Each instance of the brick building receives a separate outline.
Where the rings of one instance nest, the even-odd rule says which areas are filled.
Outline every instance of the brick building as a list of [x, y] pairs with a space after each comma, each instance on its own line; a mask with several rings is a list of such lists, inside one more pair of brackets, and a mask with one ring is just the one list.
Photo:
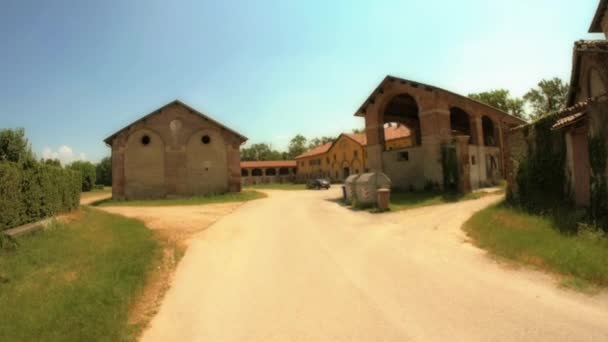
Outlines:
[[[325, 178], [335, 181], [344, 181], [349, 175], [362, 173], [368, 170], [366, 156], [367, 138], [365, 134], [343, 133], [333, 142], [322, 145], [304, 153], [296, 158], [298, 169], [297, 180], [302, 181], [313, 178]], [[413, 138], [409, 129], [402, 125], [393, 125], [387, 124], [384, 130], [388, 149], [399, 149], [408, 147], [412, 145]]]
[[[391, 76], [387, 76], [376, 88], [354, 115], [365, 117], [367, 162], [367, 169], [384, 172], [390, 177], [395, 187], [421, 189], [428, 184], [435, 184], [443, 188], [444, 178], [442, 160], [444, 154], [457, 161], [457, 169], [451, 177], [460, 191], [466, 192], [494, 182], [504, 177], [504, 165], [503, 142], [506, 129], [525, 123], [525, 121], [494, 108], [471, 99], [436, 87]], [[406, 148], [394, 149], [387, 142], [384, 128], [388, 122], [407, 126], [412, 134], [412, 145]]]
[[169, 196], [178, 196], [201, 195], [241, 191], [240, 148], [247, 138], [181, 102], [176, 100], [160, 108], [125, 127], [103, 141], [112, 148], [113, 198], [126, 199], [163, 198]]

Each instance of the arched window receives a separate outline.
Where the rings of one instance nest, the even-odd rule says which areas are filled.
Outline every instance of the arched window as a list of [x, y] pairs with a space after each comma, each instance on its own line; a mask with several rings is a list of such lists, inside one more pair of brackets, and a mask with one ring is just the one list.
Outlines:
[[252, 170], [252, 176], [258, 176], [256, 177], [262, 176], [262, 170], [258, 168]]
[[457, 107], [450, 108], [450, 120], [451, 132], [453, 136], [460, 136], [465, 135], [471, 137], [471, 126], [469, 118], [469, 114], [463, 110]]
[[417, 146], [421, 145], [421, 134], [419, 114], [419, 108], [415, 99], [410, 94], [400, 94], [393, 97], [387, 104], [383, 113], [383, 122], [386, 124], [390, 122], [391, 126], [397, 127], [402, 124], [408, 128], [412, 137], [412, 141], [413, 145]]
[[496, 138], [494, 122], [488, 117], [483, 115], [482, 120], [483, 139], [485, 147], [486, 146], [497, 146], [498, 142]]
[[276, 169], [273, 168], [269, 168], [265, 170], [265, 175], [268, 176], [276, 176]]
[[243, 177], [247, 177], [249, 176], [249, 172], [248, 169], [244, 169], [244, 167], [241, 171], [242, 178]]

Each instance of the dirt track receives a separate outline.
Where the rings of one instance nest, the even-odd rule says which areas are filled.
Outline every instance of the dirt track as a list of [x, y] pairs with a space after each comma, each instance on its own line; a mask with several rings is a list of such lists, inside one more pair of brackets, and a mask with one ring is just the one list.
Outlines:
[[499, 199], [493, 196], [477, 200], [380, 216], [348, 210], [329, 200], [339, 194], [336, 188], [328, 192], [272, 192], [270, 198], [249, 202], [194, 237], [157, 315], [142, 338], [146, 341], [432, 341], [608, 341], [608, 298], [604, 295], [591, 297], [558, 288], [552, 278], [541, 273], [514, 269], [500, 265], [466, 242], [459, 226], [474, 212]]

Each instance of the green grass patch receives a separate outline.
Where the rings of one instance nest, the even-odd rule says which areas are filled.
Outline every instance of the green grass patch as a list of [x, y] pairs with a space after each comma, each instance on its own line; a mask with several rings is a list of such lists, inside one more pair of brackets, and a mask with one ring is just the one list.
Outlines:
[[244, 202], [267, 197], [266, 195], [260, 192], [252, 190], [246, 190], [238, 193], [227, 193], [219, 195], [200, 196], [188, 197], [180, 197], [164, 199], [150, 200], [131, 200], [127, 201], [123, 200], [106, 199], [95, 203], [92, 205], [99, 206], [172, 206], [195, 205], [214, 204], [218, 203], [239, 202]]
[[488, 208], [479, 212], [464, 224], [463, 228], [479, 247], [486, 249], [495, 255], [552, 272], [564, 275], [566, 279], [565, 285], [571, 284], [575, 288], [582, 288], [584, 283], [599, 286], [608, 286], [608, 238], [598, 231], [589, 228], [580, 230], [577, 234], [565, 234], [560, 232], [560, 223], [556, 221], [555, 216], [541, 216], [529, 214], [521, 210], [502, 203]]
[[482, 192], [476, 192], [465, 194], [461, 194], [449, 192], [421, 191], [419, 192], [413, 191], [396, 191], [391, 193], [390, 204], [390, 211], [398, 211], [411, 209], [420, 207], [451, 203], [467, 200], [474, 200], [488, 195], [488, 193]]
[[266, 190], [282, 190], [291, 191], [306, 190], [306, 186], [305, 184], [283, 183], [270, 183], [266, 184], [262, 184], [250, 185], [246, 187], [247, 189]]
[[0, 251], [0, 341], [119, 341], [135, 340], [138, 330], [127, 323], [130, 306], [142, 289], [148, 272], [163, 255], [151, 231], [138, 221], [83, 207], [77, 219], [68, 223], [55, 223], [48, 229], [18, 238], [18, 248]]

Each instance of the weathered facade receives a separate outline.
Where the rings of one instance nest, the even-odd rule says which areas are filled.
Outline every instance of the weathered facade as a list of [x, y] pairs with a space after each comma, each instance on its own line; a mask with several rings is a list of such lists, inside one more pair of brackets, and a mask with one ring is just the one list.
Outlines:
[[122, 199], [140, 199], [213, 194], [240, 191], [241, 186], [240, 155], [240, 146], [248, 139], [179, 101], [176, 100], [143, 117], [104, 140], [112, 149], [113, 198]]
[[277, 161], [245, 161], [241, 162], [241, 181], [243, 186], [270, 183], [287, 183], [295, 181], [297, 172], [296, 161], [290, 160], [279, 160]]
[[[444, 187], [444, 179], [455, 182], [460, 192], [467, 192], [494, 182], [502, 178], [504, 174], [504, 158], [503, 147], [505, 131], [514, 126], [521, 125], [524, 121], [492, 107], [454, 93], [435, 87], [387, 75], [354, 115], [365, 117], [367, 148], [367, 168], [373, 171], [383, 172], [391, 178], [394, 186], [400, 188], [421, 189], [429, 185]], [[412, 133], [412, 145], [405, 148], [392, 149], [386, 140], [384, 129], [387, 123], [405, 125]], [[455, 160], [455, 170], [446, 176], [444, 159]]]
[[[334, 142], [323, 145], [310, 150], [296, 158], [298, 165], [298, 173], [297, 180], [302, 181], [313, 178], [325, 178], [335, 182], [344, 181], [350, 174], [361, 174], [368, 170], [366, 161], [367, 153], [365, 146], [367, 146], [367, 138], [365, 134], [359, 133], [343, 133]], [[384, 128], [388, 149], [399, 149], [411, 146], [413, 138], [410, 131], [407, 127], [400, 125], [392, 125]]]
[[[594, 185], [600, 180], [606, 178], [606, 168], [599, 166], [600, 170], [593, 170], [592, 160], [599, 158], [606, 146], [608, 135], [608, 100], [606, 95], [608, 91], [608, 39], [590, 41], [579, 41], [574, 44], [572, 69], [570, 87], [567, 99], [567, 108], [557, 113], [552, 113], [546, 118], [553, 121], [552, 129], [562, 134], [565, 147], [563, 152], [565, 156], [563, 179], [561, 185], [577, 206], [589, 206], [593, 200]], [[509, 160], [507, 178], [510, 193], [517, 197], [522, 190], [517, 183], [517, 176], [522, 162], [527, 159], [534, 147], [528, 133], [536, 128], [534, 123], [514, 129], [509, 133], [508, 144]], [[603, 33], [608, 36], [607, 0], [601, 0], [590, 29], [589, 33]]]

